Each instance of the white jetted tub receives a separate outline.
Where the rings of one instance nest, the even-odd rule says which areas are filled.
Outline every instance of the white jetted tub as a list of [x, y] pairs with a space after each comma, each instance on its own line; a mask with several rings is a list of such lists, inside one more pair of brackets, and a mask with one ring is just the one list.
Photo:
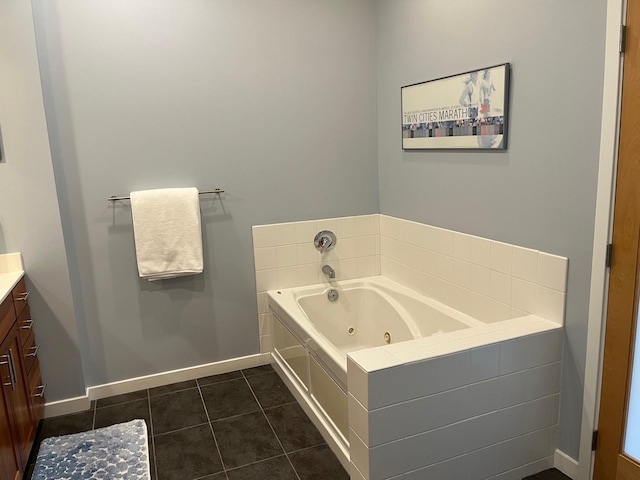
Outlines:
[[[333, 285], [317, 285], [269, 291], [269, 305], [272, 311], [289, 331], [298, 339], [309, 345], [315, 354], [321, 356], [333, 379], [344, 387], [346, 386], [346, 354], [353, 351], [416, 339], [427, 336], [483, 325], [480, 321], [432, 299], [418, 294], [383, 276], [378, 276], [338, 282]], [[337, 290], [338, 298], [333, 302], [328, 299], [329, 290]]]
[[[337, 446], [346, 454], [343, 463], [348, 460], [347, 371], [347, 353], [356, 351], [484, 325], [484, 323], [427, 297], [418, 294], [383, 276], [375, 276], [327, 284], [268, 291], [268, 301], [273, 320], [274, 357], [277, 365], [285, 371], [298, 391], [298, 400], [308, 401], [315, 415], [319, 412], [337, 440]], [[330, 292], [339, 296], [334, 302], [329, 299]]]

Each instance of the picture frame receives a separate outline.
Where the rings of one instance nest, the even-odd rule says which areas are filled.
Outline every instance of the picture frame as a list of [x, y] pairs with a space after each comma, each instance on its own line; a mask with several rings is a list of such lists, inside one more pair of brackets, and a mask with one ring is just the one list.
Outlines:
[[402, 150], [457, 149], [486, 150], [503, 150], [507, 149], [509, 87], [510, 81], [510, 63], [504, 63], [463, 73], [401, 87], [402, 129]]

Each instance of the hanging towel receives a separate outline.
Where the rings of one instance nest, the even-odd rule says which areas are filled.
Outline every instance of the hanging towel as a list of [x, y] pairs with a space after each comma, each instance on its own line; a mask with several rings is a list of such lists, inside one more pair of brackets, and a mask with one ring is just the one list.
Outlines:
[[170, 188], [131, 192], [131, 203], [137, 262], [140, 277], [152, 281], [202, 273], [203, 269], [202, 238], [198, 188]]

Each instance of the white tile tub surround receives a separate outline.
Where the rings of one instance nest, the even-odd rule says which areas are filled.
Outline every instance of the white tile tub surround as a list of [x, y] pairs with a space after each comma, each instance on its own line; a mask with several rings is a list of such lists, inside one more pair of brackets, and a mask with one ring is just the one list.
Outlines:
[[[269, 352], [271, 345], [268, 329], [266, 291], [277, 288], [284, 288], [328, 282], [320, 269], [327, 262], [334, 268], [338, 281], [381, 274], [401, 284], [485, 322], [495, 322], [532, 314], [562, 324], [564, 320], [568, 259], [530, 249], [380, 214], [365, 215], [256, 226], [252, 226], [261, 352]], [[322, 229], [332, 230], [337, 236], [336, 248], [321, 255], [313, 246], [313, 237]]]
[[[435, 337], [424, 338], [423, 346], [417, 348], [409, 342], [350, 353], [348, 358], [349, 410], [352, 471], [369, 480], [392, 478], [423, 478], [439, 472], [435, 478], [482, 479], [502, 475], [506, 478], [522, 478], [523, 472], [535, 473], [551, 466], [556, 443], [562, 347], [562, 328], [553, 322], [532, 316], [486, 326], [486, 332], [457, 333], [443, 343], [428, 342]], [[412, 350], [421, 352], [415, 361], [407, 361]], [[515, 330], [520, 330], [524, 336], [513, 338]]]
[[[335, 271], [337, 280], [346, 280], [380, 274], [380, 251], [379, 214], [365, 215], [256, 226], [252, 226], [255, 265], [261, 353], [271, 352], [271, 341], [268, 329], [268, 309], [266, 291], [278, 288], [287, 288], [328, 282], [321, 269], [324, 264], [330, 264]], [[337, 240], [335, 248], [328, 252], [322, 254], [315, 249], [313, 242], [315, 235], [322, 230], [330, 230], [336, 234]]]
[[484, 322], [495, 322], [531, 314], [562, 324], [564, 317], [568, 264], [566, 258], [530, 249], [380, 214], [380, 236], [381, 274], [425, 295], [435, 299]]

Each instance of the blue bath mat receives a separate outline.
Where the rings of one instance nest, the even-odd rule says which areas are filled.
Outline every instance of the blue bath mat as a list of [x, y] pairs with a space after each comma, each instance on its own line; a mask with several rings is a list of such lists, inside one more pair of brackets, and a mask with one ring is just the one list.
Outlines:
[[149, 480], [149, 460], [146, 423], [142, 420], [134, 420], [129, 422], [80, 433], [46, 439], [41, 442], [32, 480], [84, 480], [93, 479], [116, 480]]

